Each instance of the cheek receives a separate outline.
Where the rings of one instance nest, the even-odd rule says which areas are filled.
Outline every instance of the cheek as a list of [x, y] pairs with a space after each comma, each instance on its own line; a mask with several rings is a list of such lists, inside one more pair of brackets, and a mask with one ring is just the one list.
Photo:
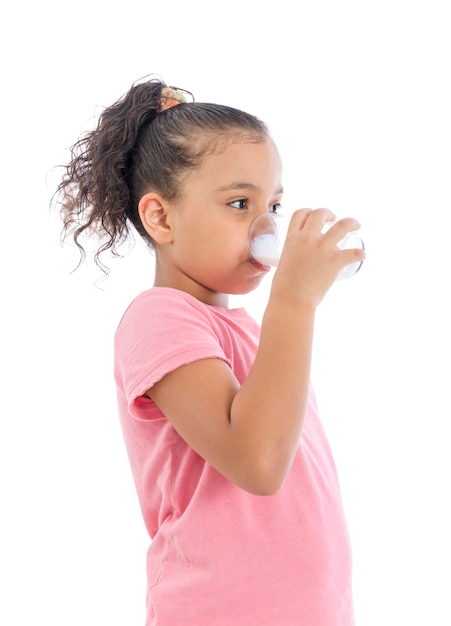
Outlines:
[[235, 238], [233, 232], [222, 226], [213, 226], [204, 222], [205, 223], [199, 223], [193, 238], [197, 246], [207, 252], [219, 256], [223, 256]]
[[248, 247], [248, 228], [231, 220], [211, 220], [204, 216], [200, 216], [185, 223], [182, 234], [179, 238], [178, 244], [181, 255], [178, 259], [183, 259], [185, 263], [200, 265], [208, 260], [209, 265], [221, 266], [233, 264], [247, 255]]
[[214, 238], [210, 242], [208, 247], [211, 254], [223, 263], [234, 266], [237, 262], [242, 260], [247, 253], [247, 241], [243, 234], [234, 229], [223, 229], [214, 234]]
[[178, 242], [178, 257], [181, 262], [190, 266], [201, 267], [207, 263], [211, 265], [216, 259], [224, 256], [224, 238], [222, 234], [198, 222], [197, 224], [192, 224], [184, 231], [183, 235]]

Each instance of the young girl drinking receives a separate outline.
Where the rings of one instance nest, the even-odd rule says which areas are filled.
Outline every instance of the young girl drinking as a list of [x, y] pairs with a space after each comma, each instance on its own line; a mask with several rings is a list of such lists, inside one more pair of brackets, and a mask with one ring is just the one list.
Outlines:
[[102, 240], [95, 260], [105, 251], [117, 252], [117, 245], [131, 235], [132, 225], [155, 252], [154, 286], [136, 297], [125, 312], [115, 335], [115, 375], [120, 419], [142, 512], [151, 541], [147, 559], [147, 625], [176, 626], [351, 626], [353, 622], [350, 549], [335, 467], [318, 415], [309, 379], [315, 310], [343, 267], [363, 259], [363, 250], [338, 250], [337, 243], [360, 225], [350, 217], [337, 222], [323, 235], [323, 225], [336, 219], [328, 209], [295, 211], [291, 223], [260, 328], [243, 308], [228, 308], [228, 294], [245, 294], [255, 289], [270, 269], [251, 258], [248, 241], [251, 224], [260, 214], [278, 211], [282, 197], [281, 160], [265, 124], [250, 114], [222, 105], [187, 101], [186, 93], [153, 79], [134, 84], [128, 93], [101, 114], [97, 128], [76, 143], [58, 191], [66, 236], [72, 233], [83, 254], [81, 236], [91, 233]]

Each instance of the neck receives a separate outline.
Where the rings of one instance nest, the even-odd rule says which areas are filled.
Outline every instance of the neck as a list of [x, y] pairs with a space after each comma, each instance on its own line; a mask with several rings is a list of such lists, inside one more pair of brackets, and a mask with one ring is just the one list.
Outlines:
[[155, 274], [154, 287], [171, 288], [186, 292], [198, 300], [208, 305], [221, 307], [225, 309], [229, 309], [229, 298], [228, 294], [214, 291], [194, 281], [188, 276], [178, 276], [176, 281], [173, 277], [165, 276], [163, 272], [159, 271], [157, 266]]
[[168, 284], [155, 280], [153, 287], [170, 288], [185, 292], [192, 296], [201, 302], [210, 306], [215, 306], [227, 309], [229, 308], [229, 298], [227, 294], [218, 293], [203, 289], [196, 290], [185, 288], [179, 285]]

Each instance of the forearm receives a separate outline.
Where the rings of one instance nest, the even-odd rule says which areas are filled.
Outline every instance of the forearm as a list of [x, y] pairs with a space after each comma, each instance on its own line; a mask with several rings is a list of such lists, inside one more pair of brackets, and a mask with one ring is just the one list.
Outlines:
[[269, 302], [262, 324], [260, 345], [251, 371], [233, 400], [230, 412], [230, 428], [243, 447], [243, 461], [254, 466], [256, 476], [264, 482], [268, 481], [267, 491], [276, 490], [283, 480], [291, 465], [300, 437], [308, 398], [315, 308], [307, 306], [292, 308], [282, 301]]

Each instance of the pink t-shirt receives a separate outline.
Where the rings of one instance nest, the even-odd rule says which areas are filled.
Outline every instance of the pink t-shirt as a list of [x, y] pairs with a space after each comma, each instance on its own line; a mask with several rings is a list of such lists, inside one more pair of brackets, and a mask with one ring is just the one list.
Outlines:
[[152, 401], [142, 395], [169, 372], [184, 364], [206, 358], [218, 358], [227, 362], [241, 383], [246, 378], [255, 356], [259, 338], [259, 325], [242, 309], [227, 309], [205, 305], [186, 293], [168, 288], [154, 288], [136, 297], [119, 324], [115, 340], [115, 374], [121, 423], [144, 520], [152, 541], [148, 553], [147, 625], [177, 626], [350, 626], [354, 624], [351, 587], [351, 554], [334, 462], [318, 416], [314, 396], [311, 392], [299, 447], [290, 471], [281, 489], [273, 496], [257, 496], [248, 493], [226, 479], [187, 445]]

